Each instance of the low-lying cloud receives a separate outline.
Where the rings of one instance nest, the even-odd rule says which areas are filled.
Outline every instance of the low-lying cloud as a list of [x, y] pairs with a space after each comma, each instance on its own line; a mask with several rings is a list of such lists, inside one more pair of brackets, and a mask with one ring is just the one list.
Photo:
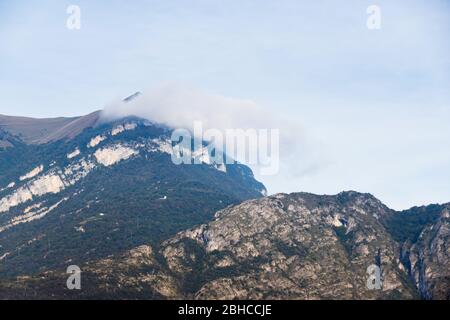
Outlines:
[[105, 108], [102, 116], [104, 120], [112, 120], [128, 116], [137, 116], [153, 122], [163, 124], [174, 129], [183, 128], [192, 131], [195, 122], [201, 121], [204, 130], [215, 129], [224, 132], [229, 129], [265, 129], [269, 130], [278, 129], [280, 136], [279, 148], [280, 152], [280, 173], [270, 179], [281, 179], [286, 174], [292, 176], [308, 174], [317, 169], [323, 162], [316, 149], [302, 128], [300, 121], [284, 118], [282, 114], [275, 113], [273, 108], [267, 108], [249, 99], [243, 99], [228, 97], [222, 95], [209, 93], [195, 87], [174, 83], [166, 83], [157, 87], [144, 91], [137, 97], [127, 102], [120, 100], [114, 101]]
[[238, 99], [209, 93], [193, 87], [175, 83], [167, 83], [142, 92], [140, 96], [128, 102], [120, 100], [109, 104], [103, 112], [103, 117], [108, 120], [133, 115], [147, 119], [153, 122], [164, 124], [173, 128], [182, 128], [192, 129], [194, 121], [202, 121], [204, 128], [215, 128], [221, 130], [232, 128], [279, 128], [282, 123], [280, 117], [249, 99]]

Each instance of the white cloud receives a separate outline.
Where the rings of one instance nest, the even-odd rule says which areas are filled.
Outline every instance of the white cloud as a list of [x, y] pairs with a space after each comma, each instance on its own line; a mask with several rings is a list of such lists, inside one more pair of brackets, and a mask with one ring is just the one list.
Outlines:
[[210, 94], [196, 88], [180, 84], [172, 83], [167, 83], [155, 88], [144, 91], [141, 96], [129, 102], [116, 101], [108, 105], [105, 109], [103, 115], [106, 119], [133, 115], [145, 118], [155, 122], [165, 124], [174, 128], [185, 128], [192, 129], [193, 123], [198, 120], [202, 121], [205, 128], [216, 128], [222, 130], [229, 128], [266, 128], [274, 123], [278, 126], [277, 122], [272, 120], [274, 115], [271, 111], [265, 110], [255, 102], [251, 100], [231, 98], [215, 94]]
[[[208, 93], [195, 87], [176, 83], [165, 83], [155, 88], [144, 91], [140, 96], [128, 102], [117, 100], [109, 104], [104, 110], [102, 115], [104, 120], [111, 120], [128, 116], [137, 116], [157, 123], [164, 124], [174, 129], [183, 128], [193, 131], [194, 122], [201, 121], [204, 131], [211, 129], [220, 130], [224, 135], [227, 129], [278, 129], [280, 133], [280, 165], [281, 171], [275, 177], [258, 177], [263, 180], [277, 181], [278, 186], [289, 177], [307, 175], [315, 171], [324, 164], [323, 156], [311, 138], [307, 136], [300, 122], [294, 119], [287, 119], [277, 113], [275, 108], [264, 107], [251, 100], [228, 97], [222, 95]], [[259, 174], [257, 166], [252, 166], [257, 177]]]

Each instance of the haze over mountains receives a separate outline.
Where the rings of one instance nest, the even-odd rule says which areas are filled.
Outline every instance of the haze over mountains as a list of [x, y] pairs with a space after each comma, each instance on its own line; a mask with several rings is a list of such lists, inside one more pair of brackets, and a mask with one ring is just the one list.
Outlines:
[[[390, 209], [368, 193], [345, 192], [332, 197], [304, 193], [280, 194], [265, 197], [265, 187], [255, 179], [250, 169], [242, 164], [222, 165], [211, 163], [203, 150], [198, 150], [202, 165], [174, 165], [171, 160], [171, 128], [145, 119], [129, 116], [107, 122], [102, 120], [98, 111], [82, 117], [46, 119], [0, 116], [0, 299], [19, 298], [33, 299], [48, 298], [145, 298], [168, 299], [178, 298], [281, 299], [450, 299], [450, 205], [432, 205], [399, 212]], [[71, 291], [66, 288], [66, 267], [75, 264], [82, 269], [82, 289]], [[371, 265], [380, 266], [382, 274], [382, 288], [374, 291], [367, 288], [367, 268]]]

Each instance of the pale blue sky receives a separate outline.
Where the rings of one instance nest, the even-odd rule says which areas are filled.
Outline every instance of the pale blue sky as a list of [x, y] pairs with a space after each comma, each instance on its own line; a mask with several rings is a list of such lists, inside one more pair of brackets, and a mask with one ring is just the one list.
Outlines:
[[[370, 192], [393, 207], [402, 208], [417, 204], [450, 201], [450, 2], [442, 0], [324, 1], [243, 0], [147, 1], [60, 1], [0, 1], [0, 113], [40, 117], [78, 115], [100, 108], [113, 99], [169, 81], [187, 83], [209, 92], [253, 101], [296, 121], [312, 146], [309, 154], [298, 154], [299, 163], [306, 159], [302, 173], [292, 179], [287, 172], [264, 180], [271, 192], [308, 191], [318, 193], [334, 193], [346, 189]], [[81, 30], [71, 31], [66, 28], [66, 9], [71, 3], [81, 7]], [[367, 6], [377, 4], [382, 11], [381, 30], [371, 31], [366, 28]]]

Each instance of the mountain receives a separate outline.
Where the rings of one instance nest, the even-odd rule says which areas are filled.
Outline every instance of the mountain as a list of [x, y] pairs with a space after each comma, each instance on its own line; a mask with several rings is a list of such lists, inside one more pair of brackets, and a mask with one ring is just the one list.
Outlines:
[[205, 146], [196, 151], [196, 156], [201, 157], [203, 165], [174, 165], [171, 158], [170, 128], [135, 117], [129, 117], [107, 122], [103, 121], [98, 111], [86, 116], [73, 118], [36, 119], [1, 116], [1, 126], [5, 148], [0, 149], [0, 279], [39, 273], [99, 259], [149, 243], [155, 246], [182, 230], [209, 221], [217, 210], [250, 199], [261, 197], [265, 191], [264, 186], [254, 179], [252, 171], [242, 164], [220, 165], [210, 163]]
[[449, 245], [450, 241], [450, 204], [442, 206], [438, 205], [434, 205], [419, 207], [415, 207], [392, 216], [387, 219], [385, 223], [395, 239], [401, 244], [400, 257], [403, 264], [419, 292], [420, 296], [426, 299], [450, 299], [450, 249]]
[[[416, 207], [403, 211], [392, 210], [371, 195], [351, 191], [333, 195], [315, 195], [307, 193], [279, 194], [266, 197], [266, 188], [255, 179], [251, 170], [242, 164], [220, 165], [211, 162], [204, 144], [193, 153], [202, 163], [198, 165], [175, 165], [171, 159], [172, 145], [171, 138], [172, 128], [133, 116], [108, 121], [98, 111], [82, 117], [47, 119], [0, 116], [0, 299], [108, 299], [413, 299], [450, 299], [450, 204]], [[82, 270], [82, 290], [68, 290], [66, 267], [77, 264]], [[380, 270], [380, 286], [367, 286], [372, 271]], [[129, 101], [138, 97], [137, 93], [124, 100]]]
[[[17, 117], [0, 115], [0, 134], [1, 132], [14, 136], [28, 144], [44, 144], [50, 142], [66, 139], [72, 139], [82, 132], [84, 129], [92, 127], [99, 121], [100, 111], [96, 111], [85, 116], [68, 118], [63, 117], [57, 118], [38, 119], [25, 117]], [[7, 137], [3, 138], [0, 136], [0, 148], [2, 147], [1, 143], [4, 142], [3, 147], [10, 147], [14, 145], [10, 142]]]
[[[15, 281], [0, 282], [0, 297], [17, 298], [47, 298], [82, 299], [102, 298], [181, 299], [429, 299], [450, 299], [450, 255], [448, 243], [450, 232], [450, 205], [436, 205], [397, 212], [388, 208], [370, 194], [363, 194], [351, 191], [332, 196], [316, 195], [304, 193], [282, 194], [247, 201], [218, 211], [213, 220], [177, 234], [156, 247], [149, 243], [81, 265], [83, 290], [67, 290], [65, 286], [67, 275], [63, 270], [50, 271], [37, 276], [20, 277]], [[367, 287], [368, 267], [374, 265], [381, 268], [381, 286], [377, 289]], [[407, 228], [399, 229], [399, 221], [403, 221]]]

